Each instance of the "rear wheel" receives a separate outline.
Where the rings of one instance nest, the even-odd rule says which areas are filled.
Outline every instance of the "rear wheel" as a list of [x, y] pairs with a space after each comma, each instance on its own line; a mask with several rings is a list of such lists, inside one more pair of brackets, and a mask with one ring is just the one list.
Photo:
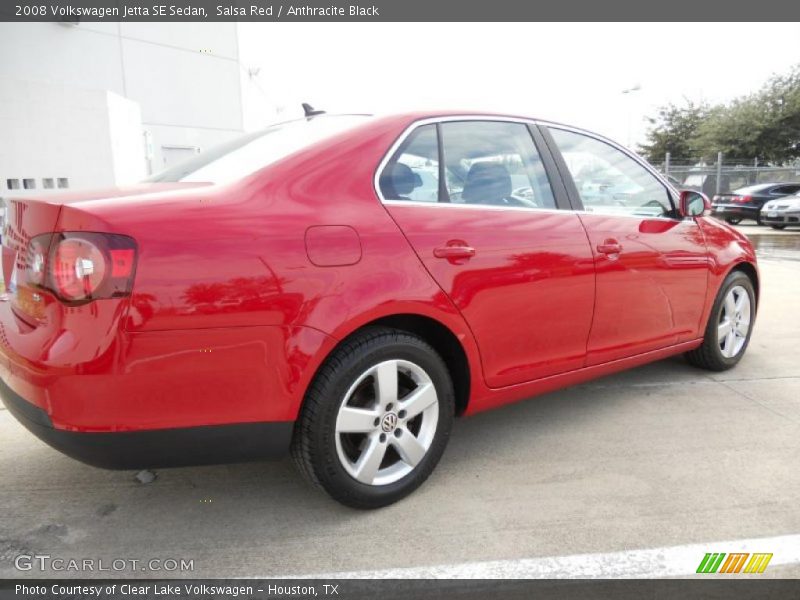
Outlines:
[[729, 217], [724, 220], [729, 224], [734, 225], [735, 225], [739, 224], [742, 220], [742, 218]]
[[357, 508], [376, 508], [396, 502], [413, 491], [425, 481], [440, 459], [448, 440], [454, 417], [454, 395], [452, 383], [444, 361], [423, 339], [405, 332], [386, 328], [370, 328], [356, 335], [336, 350], [323, 366], [308, 391], [294, 434], [292, 454], [301, 470], [309, 480], [341, 503]]
[[705, 332], [703, 344], [698, 348], [685, 354], [691, 364], [711, 371], [721, 371], [729, 369], [736, 365], [744, 354], [751, 336], [756, 307], [755, 294], [752, 282], [746, 274], [740, 271], [733, 271], [723, 282], [712, 309]]

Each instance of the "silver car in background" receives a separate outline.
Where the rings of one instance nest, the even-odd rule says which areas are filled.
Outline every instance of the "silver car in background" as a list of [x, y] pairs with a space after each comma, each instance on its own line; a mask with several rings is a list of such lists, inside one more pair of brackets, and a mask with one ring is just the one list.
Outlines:
[[761, 210], [761, 222], [775, 229], [781, 230], [789, 226], [800, 226], [800, 193], [774, 200], [771, 200], [764, 204]]

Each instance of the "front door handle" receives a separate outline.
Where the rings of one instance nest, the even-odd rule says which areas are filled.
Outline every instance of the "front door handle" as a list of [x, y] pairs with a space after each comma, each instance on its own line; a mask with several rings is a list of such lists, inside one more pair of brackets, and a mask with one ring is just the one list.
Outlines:
[[447, 245], [449, 246], [438, 247], [434, 249], [433, 253], [435, 257], [453, 260], [454, 259], [467, 259], [475, 256], [476, 250], [472, 247], [464, 245]]
[[608, 255], [617, 254], [621, 252], [622, 248], [621, 244], [615, 239], [609, 238], [602, 243], [597, 245], [596, 248], [599, 253]]

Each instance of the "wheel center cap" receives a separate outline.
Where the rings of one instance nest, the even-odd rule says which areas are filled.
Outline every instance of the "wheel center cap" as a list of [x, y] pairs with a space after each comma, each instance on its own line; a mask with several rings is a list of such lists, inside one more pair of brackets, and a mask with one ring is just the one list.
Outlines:
[[381, 428], [383, 432], [387, 433], [391, 433], [396, 428], [398, 420], [397, 413], [391, 412], [384, 415], [381, 422]]

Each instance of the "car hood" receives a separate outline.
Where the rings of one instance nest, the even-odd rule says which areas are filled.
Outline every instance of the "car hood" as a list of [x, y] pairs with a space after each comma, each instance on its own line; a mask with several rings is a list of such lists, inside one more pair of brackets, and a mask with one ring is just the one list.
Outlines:
[[780, 206], [782, 210], [789, 209], [795, 210], [796, 209], [800, 209], [800, 197], [791, 196], [793, 197], [788, 197], [772, 200], [766, 203], [764, 207], [766, 209], [774, 209], [779, 206]]

